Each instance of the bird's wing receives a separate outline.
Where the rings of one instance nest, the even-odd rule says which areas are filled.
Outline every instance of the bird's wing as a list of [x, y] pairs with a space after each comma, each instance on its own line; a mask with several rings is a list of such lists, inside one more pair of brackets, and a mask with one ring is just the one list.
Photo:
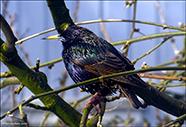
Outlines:
[[[81, 45], [75, 46], [74, 45], [75, 49], [76, 50], [72, 49], [73, 50], [71, 55], [73, 55], [71, 60], [70, 62], [75, 66], [81, 67], [82, 68], [87, 71], [92, 73], [98, 76], [101, 76], [118, 72], [125, 71], [128, 65], [131, 68], [132, 65], [124, 58], [121, 55], [114, 47], [113, 50], [104, 49], [104, 47], [97, 46], [97, 47], [88, 44], [80, 46]], [[113, 52], [115, 49], [115, 55]], [[81, 49], [78, 48], [82, 47], [81, 48]]]
[[[104, 47], [105, 48], [100, 48], [99, 46], [95, 48], [96, 47], [91, 47], [91, 45], [85, 44], [87, 45], [77, 46], [73, 46], [76, 47], [69, 56], [70, 57], [72, 57], [69, 63], [71, 63], [71, 65], [66, 69], [70, 68], [69, 71], [72, 74], [70, 74], [74, 81], [78, 82], [101, 76], [124, 71], [133, 70], [134, 68], [132, 64], [124, 55], [119, 52], [114, 48], [109, 49]], [[134, 83], [122, 76], [114, 78], [113, 79], [113, 80], [125, 83], [127, 84], [136, 85], [135, 83]], [[81, 47], [81, 49], [78, 49], [78, 47]]]
[[94, 61], [92, 61], [92, 64], [86, 65], [84, 65], [85, 70], [86, 70], [100, 76], [102, 76], [110, 74], [119, 72], [124, 71], [125, 71], [125, 67], [128, 65], [126, 64], [117, 56], [111, 52], [107, 50], [106, 49], [105, 53], [100, 53], [96, 55], [92, 55], [92, 57], [86, 57], [85, 59], [87, 60], [94, 59]]

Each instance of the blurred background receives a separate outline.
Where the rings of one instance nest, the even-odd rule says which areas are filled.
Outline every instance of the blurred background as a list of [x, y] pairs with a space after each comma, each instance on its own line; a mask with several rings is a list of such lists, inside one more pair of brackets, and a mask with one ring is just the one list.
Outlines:
[[[1, 13], [11, 25], [17, 38], [21, 39], [31, 35], [54, 27], [53, 20], [46, 2], [44, 1], [0, 1]], [[67, 7], [70, 11], [70, 15], [75, 22], [80, 22], [101, 19], [133, 19], [133, 5], [127, 9], [125, 6], [125, 1], [65, 1]], [[162, 111], [150, 106], [145, 109], [141, 109], [137, 110], [132, 107], [131, 106], [126, 99], [122, 98], [121, 99], [107, 104], [107, 109], [112, 109], [117, 106], [118, 106], [115, 110], [106, 112], [103, 119], [103, 125], [118, 125], [122, 126], [127, 119], [131, 120], [129, 125], [137, 126], [141, 126], [146, 122], [150, 123], [151, 126], [155, 126], [166, 118], [174, 119], [176, 118]], [[186, 23], [185, 19], [186, 19], [185, 15], [186, 5], [185, 1], [175, 1], [177, 2], [170, 1], [166, 2], [160, 1], [152, 1], [150, 2], [142, 1], [137, 2], [136, 20], [155, 22], [179, 27], [179, 23]], [[36, 63], [38, 57], [42, 63], [56, 59], [61, 57], [62, 45], [60, 41], [46, 40], [42, 40], [42, 38], [58, 33], [54, 31], [49, 33], [39, 36], [24, 42], [20, 45], [16, 45], [16, 47], [20, 56], [28, 66], [34, 66]], [[169, 40], [159, 48], [149, 55], [138, 61], [135, 65], [135, 69], [140, 69], [144, 61], [150, 66], [154, 66], [171, 60], [176, 58], [178, 51], [183, 49], [183, 36], [173, 37], [175, 43], [173, 43]], [[101, 28], [103, 25], [112, 42], [129, 39], [132, 27], [132, 23], [122, 22], [109, 22], [101, 24], [99, 23], [80, 25], [91, 30], [99, 36], [107, 40]], [[1, 90], [1, 115], [5, 113], [13, 107], [27, 99], [33, 94], [26, 88], [23, 89], [19, 95], [14, 95], [11, 91], [18, 87], [18, 84], [13, 86], [8, 86], [2, 89]], [[47, 76], [49, 85], [54, 89], [62, 88], [60, 81], [65, 77], [65, 70], [63, 62], [58, 62], [51, 69], [44, 67], [40, 68], [40, 71], [44, 72]], [[127, 56], [131, 61], [146, 53], [164, 39], [161, 38], [138, 42], [131, 45]], [[168, 30], [164, 30], [160, 27], [136, 23], [136, 28], [140, 30], [140, 32], [135, 32], [132, 38], [158, 33], [166, 32]], [[41, 122], [44, 116], [44, 111], [36, 110], [31, 108], [23, 107], [24, 112], [27, 114], [30, 125], [34, 126], [38, 126]], [[66, 91], [63, 97], [68, 102], [74, 101], [88, 95], [87, 93], [83, 93], [79, 91], [79, 87], [74, 89]], [[179, 87], [167, 88], [166, 91], [181, 95], [185, 95], [185, 87]], [[58, 121], [58, 118], [51, 113], [45, 125], [52, 126]], [[70, 77], [67, 77], [66, 86], [74, 84]], [[9, 70], [1, 63], [1, 73]], [[9, 116], [3, 119], [1, 124], [12, 120]], [[80, 112], [84, 105], [83, 101], [77, 108]], [[119, 51], [124, 52], [121, 49], [122, 45], [116, 46]], [[20, 118], [20, 114], [17, 110], [14, 115]], [[32, 103], [41, 104], [39, 100], [36, 100]], [[4, 36], [1, 31], [1, 37], [5, 40]], [[159, 80], [150, 80], [154, 82], [159, 82]]]

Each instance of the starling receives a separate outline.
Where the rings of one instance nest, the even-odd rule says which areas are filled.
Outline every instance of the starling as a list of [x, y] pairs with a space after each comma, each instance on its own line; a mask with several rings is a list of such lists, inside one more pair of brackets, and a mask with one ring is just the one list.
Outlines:
[[[101, 38], [96, 35], [91, 31], [86, 28], [74, 25], [74, 26], [69, 27], [64, 31], [60, 34], [46, 38], [44, 39], [56, 39], [62, 41], [63, 46], [62, 57], [66, 68], [70, 76], [73, 80], [76, 83], [80, 82], [94, 78], [106, 75], [125, 71], [134, 70], [134, 66], [126, 56], [118, 51], [118, 50], [105, 40]], [[133, 107], [137, 109], [140, 107], [144, 108], [143, 104], [139, 101], [132, 88], [132, 86], [145, 87], [147, 84], [142, 80], [140, 78], [137, 74], [132, 74], [134, 75], [121, 76], [102, 81], [95, 83], [82, 86], [81, 87], [82, 90], [88, 92], [97, 96], [107, 96], [112, 95], [118, 91], [124, 95], [129, 100]]]

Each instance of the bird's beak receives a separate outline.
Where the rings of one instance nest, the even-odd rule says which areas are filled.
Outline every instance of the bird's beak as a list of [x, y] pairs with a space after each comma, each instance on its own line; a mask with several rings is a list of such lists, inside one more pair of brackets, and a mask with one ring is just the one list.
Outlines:
[[57, 40], [61, 40], [61, 38], [59, 34], [55, 35], [53, 35], [42, 39], [50, 40], [48, 39]]

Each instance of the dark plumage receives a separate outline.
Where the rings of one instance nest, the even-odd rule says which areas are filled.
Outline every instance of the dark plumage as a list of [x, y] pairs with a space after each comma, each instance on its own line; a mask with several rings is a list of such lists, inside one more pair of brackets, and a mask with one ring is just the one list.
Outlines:
[[[61, 33], [59, 37], [63, 44], [64, 48], [62, 54], [66, 69], [71, 77], [76, 83], [80, 82], [97, 77], [106, 75], [119, 72], [134, 70], [134, 66], [123, 54], [118, 51], [109, 43], [105, 40], [97, 36], [91, 31], [85, 28], [76, 26], [68, 27], [63, 33]], [[137, 74], [127, 76], [122, 76], [110, 79], [105, 81], [87, 85], [81, 86], [81, 89], [92, 94], [94, 94], [100, 90], [98, 96], [104, 96], [111, 95], [117, 91], [117, 90], [121, 92], [124, 96], [128, 98], [134, 108], [145, 107], [141, 103], [137, 98], [131, 86], [133, 85], [141, 87], [145, 87], [145, 82], [140, 79]]]

